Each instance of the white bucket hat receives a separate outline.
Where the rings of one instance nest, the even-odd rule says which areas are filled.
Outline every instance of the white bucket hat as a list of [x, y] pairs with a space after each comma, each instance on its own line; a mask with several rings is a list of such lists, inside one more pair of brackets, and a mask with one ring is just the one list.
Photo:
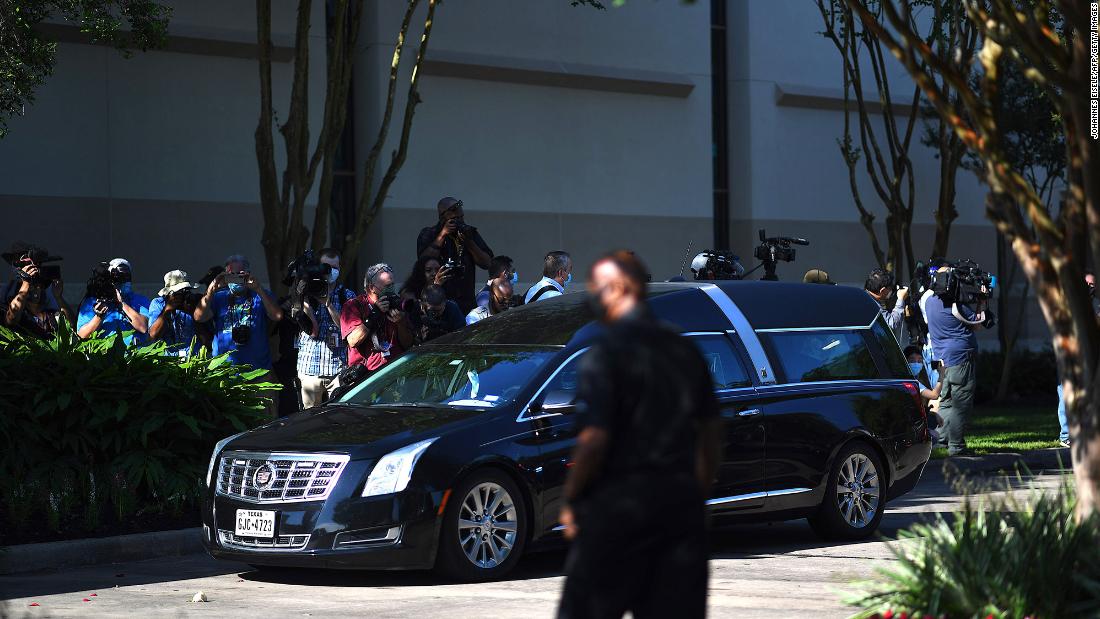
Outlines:
[[187, 289], [195, 289], [199, 287], [189, 281], [189, 276], [185, 271], [179, 270], [174, 270], [164, 274], [164, 281], [165, 285], [158, 293], [159, 296], [165, 296]]

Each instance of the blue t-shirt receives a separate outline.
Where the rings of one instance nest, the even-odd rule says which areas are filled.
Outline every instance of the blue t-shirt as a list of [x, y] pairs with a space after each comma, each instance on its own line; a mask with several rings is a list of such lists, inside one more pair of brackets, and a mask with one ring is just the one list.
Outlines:
[[[132, 335], [124, 337], [124, 343], [128, 345], [135, 343], [139, 345], [147, 343], [148, 339], [147, 335], [136, 332], [129, 319], [120, 307], [112, 306], [111, 310], [103, 317], [99, 330], [108, 334], [129, 331], [133, 331]], [[82, 302], [78, 310], [77, 325], [78, 331], [95, 317], [94, 306], [97, 300], [87, 296]], [[148, 317], [150, 301], [145, 297], [135, 293], [123, 296], [125, 303], [136, 310], [142, 315]]]
[[[227, 289], [217, 290], [212, 298], [210, 308], [214, 316], [214, 336], [212, 347], [215, 356], [228, 352], [230, 361], [234, 364], [247, 364], [256, 369], [272, 369], [272, 364], [268, 337], [269, 321], [260, 296], [250, 292], [247, 297], [240, 298], [232, 296]], [[249, 327], [248, 341], [243, 346], [239, 346], [233, 341], [232, 334], [233, 328], [239, 326]]]
[[[978, 346], [976, 332], [953, 315], [951, 305], [946, 305], [939, 297], [932, 295], [926, 300], [925, 311], [930, 337], [935, 343], [935, 354], [946, 368], [959, 365], [969, 359], [969, 354], [977, 351]], [[957, 305], [960, 314], [968, 320], [974, 320], [977, 314], [970, 308], [964, 305]]]
[[[182, 354], [182, 351], [187, 351], [190, 344], [194, 341], [194, 347], [189, 352], [193, 353], [198, 350], [199, 346], [196, 336], [193, 317], [182, 310], [177, 309], [164, 319], [167, 323], [161, 333], [161, 339], [169, 344], [167, 352], [173, 356]], [[165, 297], [158, 296], [149, 303], [149, 325], [151, 330], [153, 324], [164, 312], [166, 301]]]

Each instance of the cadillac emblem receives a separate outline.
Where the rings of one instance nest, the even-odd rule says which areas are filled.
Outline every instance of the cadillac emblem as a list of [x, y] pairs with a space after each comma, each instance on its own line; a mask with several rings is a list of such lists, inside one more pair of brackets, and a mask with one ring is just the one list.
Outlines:
[[265, 463], [256, 470], [253, 477], [253, 485], [259, 490], [265, 490], [271, 486], [275, 478], [275, 468], [269, 463]]

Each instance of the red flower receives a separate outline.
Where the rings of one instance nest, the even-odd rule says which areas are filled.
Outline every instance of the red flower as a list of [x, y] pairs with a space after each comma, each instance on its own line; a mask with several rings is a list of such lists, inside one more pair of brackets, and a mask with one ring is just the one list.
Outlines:
[[91, 600], [88, 598], [83, 598], [82, 601], [86, 602], [90, 602]]
[[39, 607], [40, 605], [40, 604], [36, 602], [33, 602], [28, 605], [31, 607]]
[[90, 597], [97, 597], [97, 594], [95, 593], [93, 593], [88, 596]]

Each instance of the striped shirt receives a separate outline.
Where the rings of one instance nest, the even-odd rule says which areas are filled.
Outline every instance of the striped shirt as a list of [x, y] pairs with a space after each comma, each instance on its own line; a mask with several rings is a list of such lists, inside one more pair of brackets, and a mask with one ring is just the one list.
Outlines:
[[[347, 343], [341, 336], [339, 322], [334, 322], [328, 310], [324, 308], [316, 308], [313, 313], [318, 325], [318, 333], [316, 339], [304, 331], [299, 335], [297, 369], [298, 374], [309, 376], [336, 376], [347, 366]], [[347, 301], [356, 297], [353, 291], [340, 285], [330, 296], [330, 302], [336, 314], [340, 315], [342, 307]]]

